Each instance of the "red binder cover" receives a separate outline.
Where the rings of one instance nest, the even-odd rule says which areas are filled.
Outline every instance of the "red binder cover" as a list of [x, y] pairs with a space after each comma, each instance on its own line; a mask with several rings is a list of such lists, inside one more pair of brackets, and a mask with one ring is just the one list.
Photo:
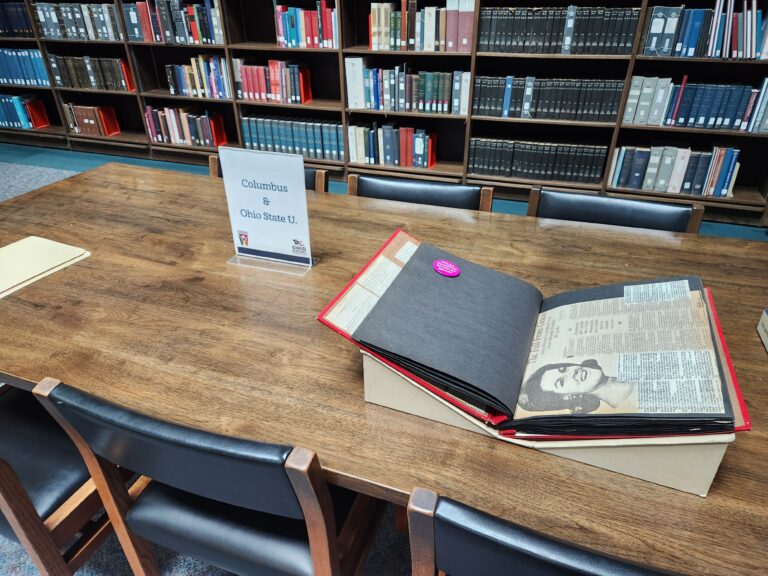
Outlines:
[[[402, 230], [398, 228], [382, 246], [318, 315], [318, 320], [387, 366], [428, 390], [452, 405], [486, 424], [497, 425], [507, 420], [506, 415], [482, 411], [425, 381], [402, 367], [381, 356], [355, 340], [346, 332], [327, 320], [326, 315], [334, 306], [399, 235], [406, 236], [418, 245], [420, 242]], [[729, 372], [731, 376], [740, 411], [744, 420], [744, 425], [734, 427], [735, 431], [751, 430], [751, 422], [726, 344], [715, 308], [710, 289], [706, 288], [706, 295], [710, 304], [713, 318]], [[564, 440], [609, 439], [658, 437], [661, 435], [612, 435], [590, 436], [543, 436], [527, 434], [523, 438], [533, 440]], [[513, 438], [516, 434], [515, 430], [505, 430], [498, 432], [504, 436]], [[664, 436], [686, 436], [682, 434], [668, 434]]]
[[130, 68], [125, 61], [126, 60], [121, 60], [120, 63], [123, 75], [127, 88], [127, 90], [132, 92], [135, 91], [135, 86], [132, 74]]
[[309, 69], [302, 69], [299, 71], [300, 99], [301, 103], [308, 103], [313, 100]]
[[107, 106], [102, 106], [97, 108], [100, 122], [100, 126], [104, 136], [114, 136], [120, 134], [120, 128], [114, 108]]
[[227, 144], [227, 138], [224, 126], [223, 118], [219, 115], [212, 115], [209, 120], [212, 134], [214, 147], [222, 146]]
[[36, 129], [46, 127], [50, 125], [46, 110], [43, 101], [34, 97], [24, 99], [24, 104], [33, 128]]

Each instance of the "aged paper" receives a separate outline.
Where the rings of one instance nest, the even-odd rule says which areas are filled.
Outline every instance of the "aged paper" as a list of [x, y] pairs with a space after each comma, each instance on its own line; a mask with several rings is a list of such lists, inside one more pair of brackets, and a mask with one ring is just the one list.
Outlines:
[[687, 291], [684, 296], [678, 285], [646, 285], [644, 289], [625, 292], [624, 298], [614, 298], [560, 306], [539, 315], [517, 408], [514, 419], [532, 416], [576, 413], [609, 414], [675, 414], [722, 413], [724, 409], [721, 382], [704, 299], [701, 291]]

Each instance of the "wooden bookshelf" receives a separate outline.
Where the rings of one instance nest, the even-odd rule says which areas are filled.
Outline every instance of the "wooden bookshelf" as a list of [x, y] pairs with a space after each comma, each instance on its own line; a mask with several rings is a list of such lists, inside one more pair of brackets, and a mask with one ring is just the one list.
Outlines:
[[[144, 116], [145, 106], [199, 106], [222, 115], [230, 145], [245, 147], [240, 118], [261, 116], [340, 123], [348, 152], [348, 126], [387, 122], [427, 129], [437, 134], [437, 164], [429, 169], [350, 163], [348, 154], [344, 160], [305, 159], [308, 165], [327, 167], [344, 176], [352, 172], [423, 178], [495, 186], [501, 197], [525, 198], [530, 185], [554, 186], [671, 203], [703, 202], [708, 208], [706, 217], [768, 226], [768, 163], [756, 159], [768, 139], [768, 134], [700, 128], [628, 125], [621, 124], [631, 76], [672, 76], [676, 84], [685, 73], [691, 82], [749, 84], [757, 87], [768, 72], [768, 60], [726, 60], [711, 58], [662, 58], [642, 55], [647, 19], [654, 6], [670, 5], [663, 0], [584, 0], [576, 5], [640, 8], [640, 18], [630, 54], [559, 54], [513, 53], [478, 50], [480, 9], [489, 7], [544, 6], [566, 7], [573, 1], [475, 0], [473, 36], [475, 43], [470, 52], [374, 51], [368, 47], [369, 0], [328, 0], [329, 6], [337, 8], [339, 48], [285, 48], [277, 46], [272, 3], [247, 0], [217, 0], [222, 16], [224, 44], [167, 44], [131, 41], [94, 41], [43, 38], [35, 19], [33, 0], [24, 0], [36, 34], [30, 38], [0, 38], [0, 46], [39, 47], [52, 80], [47, 54], [121, 57], [129, 64], [137, 86], [135, 92], [52, 87], [0, 86], [0, 90], [36, 92], [45, 98], [51, 127], [33, 131], [0, 129], [0, 140], [80, 149], [109, 147], [113, 153], [203, 164], [214, 149], [150, 142]], [[733, 145], [742, 149], [742, 164], [732, 198], [711, 198], [611, 188], [608, 179], [613, 152], [620, 146], [648, 146], [667, 144], [705, 150], [714, 145]], [[506, 76], [621, 80], [625, 83], [617, 116], [613, 121], [588, 121], [535, 118], [503, 118], [471, 113], [475, 76]], [[314, 100], [305, 104], [252, 101], [235, 95], [230, 99], [200, 98], [170, 94], [163, 70], [165, 64], [187, 64], [197, 54], [212, 54], [227, 57], [229, 81], [234, 88], [233, 58], [261, 65], [274, 58], [305, 64], [311, 71]], [[369, 67], [391, 68], [407, 62], [411, 71], [471, 72], [469, 115], [351, 109], [347, 100], [345, 57], [364, 57]], [[598, 145], [608, 147], [601, 182], [586, 184], [570, 181], [542, 181], [469, 173], [470, 140], [475, 137]], [[101, 138], [70, 133], [64, 125], [63, 104], [67, 102], [115, 106], [123, 131], [117, 138]], [[314, 10], [315, 0], [291, 0], [285, 4]], [[418, 7], [444, 5], [443, 1], [419, 0]], [[112, 0], [122, 21], [124, 0]], [[711, 8], [714, 0], [690, 6]]]

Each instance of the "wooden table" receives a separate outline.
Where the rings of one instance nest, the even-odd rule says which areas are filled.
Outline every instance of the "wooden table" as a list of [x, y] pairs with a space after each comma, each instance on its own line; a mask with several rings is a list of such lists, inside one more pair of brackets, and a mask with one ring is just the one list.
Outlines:
[[[499, 516], [580, 545], [656, 567], [694, 574], [766, 574], [768, 561], [768, 358], [755, 329], [762, 308], [768, 305], [768, 244], [523, 218], [330, 195], [310, 195], [312, 246], [321, 263], [302, 277], [260, 271], [226, 264], [233, 253], [222, 181], [205, 177], [111, 164], [0, 204], [0, 246], [33, 234], [89, 249], [93, 256], [0, 301], [0, 370], [32, 381], [51, 376], [129, 408], [179, 423], [262, 441], [304, 446], [316, 450], [332, 482], [403, 504], [414, 486], [423, 486]], [[359, 350], [315, 320], [318, 313], [399, 225], [417, 237], [474, 261], [533, 282], [546, 295], [586, 286], [678, 274], [699, 274], [711, 288], [754, 425], [729, 448], [709, 495], [705, 499], [364, 403]]]

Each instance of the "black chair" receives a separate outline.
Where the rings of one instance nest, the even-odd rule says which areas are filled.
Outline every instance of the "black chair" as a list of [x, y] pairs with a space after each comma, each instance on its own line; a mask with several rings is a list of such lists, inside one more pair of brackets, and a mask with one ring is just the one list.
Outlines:
[[[328, 181], [327, 180], [327, 170], [314, 168], [310, 168], [304, 167], [305, 183], [306, 190], [313, 190], [317, 192], [327, 192]], [[217, 154], [209, 155], [209, 175], [212, 177], [222, 177], [222, 170], [220, 161]]]
[[[361, 564], [381, 512], [381, 502], [343, 489], [328, 489], [316, 455], [309, 450], [236, 439], [160, 421], [114, 405], [47, 378], [33, 390], [43, 404], [68, 433], [85, 459], [134, 574], [143, 576], [158, 574], [148, 540], [238, 574], [353, 574]], [[144, 475], [146, 489], [132, 502], [118, 478], [118, 465]]]
[[528, 216], [641, 228], [679, 232], [698, 233], [704, 210], [702, 204], [684, 205], [645, 201], [561, 190], [544, 189], [535, 186], [531, 190], [528, 208]]
[[348, 178], [348, 194], [357, 196], [431, 205], [484, 211], [491, 212], [493, 196], [493, 188], [426, 180], [407, 179], [350, 174]]
[[78, 569], [109, 533], [110, 526], [106, 518], [91, 521], [102, 507], [95, 486], [77, 449], [61, 428], [37, 401], [31, 392], [5, 384], [0, 390], [0, 535], [23, 545], [39, 572], [47, 576], [70, 576]]
[[620, 560], [601, 555], [548, 537], [512, 524], [449, 499], [439, 497], [435, 492], [417, 487], [411, 495], [408, 506], [408, 519], [410, 535], [413, 576], [434, 576], [436, 570], [451, 576], [474, 576], [478, 574], [518, 574], [528, 576], [658, 576], [660, 573]]

